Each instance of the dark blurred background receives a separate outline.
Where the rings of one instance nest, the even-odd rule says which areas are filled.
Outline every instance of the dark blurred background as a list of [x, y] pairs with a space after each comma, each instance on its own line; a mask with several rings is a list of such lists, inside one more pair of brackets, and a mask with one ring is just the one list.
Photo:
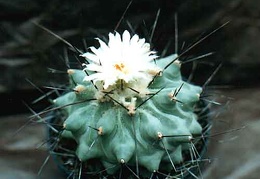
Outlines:
[[[0, 96], [1, 106], [0, 111], [2, 132], [1, 136], [6, 136], [14, 132], [25, 119], [23, 115], [30, 113], [28, 106], [37, 112], [48, 106], [48, 101], [43, 101], [34, 104], [30, 103], [50, 91], [43, 86], [54, 86], [58, 87], [67, 83], [67, 79], [64, 73], [68, 67], [78, 67], [77, 54], [68, 49], [67, 45], [35, 24], [39, 24], [65, 39], [80, 50], [84, 50], [85, 46], [95, 45], [94, 37], [106, 38], [108, 33], [116, 29], [121, 33], [125, 28], [149, 40], [152, 33], [155, 20], [159, 10], [159, 14], [151, 43], [153, 48], [161, 55], [169, 55], [175, 52], [175, 18], [177, 13], [178, 25], [178, 53], [180, 54], [196, 42], [224, 24], [229, 23], [211, 35], [182, 56], [182, 61], [211, 52], [215, 54], [199, 60], [195, 63], [186, 63], [182, 68], [184, 77], [188, 78], [194, 66], [198, 67], [192, 72], [193, 76], [192, 82], [200, 85], [204, 84], [220, 63], [222, 66], [209, 84], [219, 91], [221, 97], [225, 96], [228, 100], [232, 99], [234, 107], [225, 115], [221, 116], [223, 121], [228, 121], [227, 126], [241, 126], [247, 122], [258, 121], [260, 117], [259, 111], [260, 67], [260, 1], [256, 0], [158, 0], [133, 0], [119, 26], [117, 25], [130, 2], [129, 0], [109, 0], [105, 1], [99, 0], [53, 0], [49, 1], [41, 0], [0, 0]], [[233, 147], [225, 144], [225, 152], [229, 151], [230, 160], [226, 165], [233, 166], [229, 163], [235, 162], [234, 168], [239, 168], [231, 149], [241, 150], [241, 155], [252, 149], [254, 156], [257, 151], [255, 146], [260, 146], [257, 142], [252, 142], [252, 148], [241, 147], [241, 141], [247, 142], [254, 136], [260, 133], [260, 129], [256, 128], [245, 135], [241, 135], [241, 140], [236, 141]], [[212, 171], [217, 179], [233, 175], [230, 169], [213, 166], [205, 175], [211, 179]], [[14, 155], [13, 153], [3, 152], [4, 156]], [[34, 131], [29, 131], [25, 137], [31, 136]], [[33, 168], [39, 168], [41, 164], [37, 163]], [[258, 163], [253, 167], [260, 168], [260, 164]], [[32, 142], [28, 140], [28, 146], [32, 146]], [[227, 138], [234, 139], [235, 134]], [[20, 157], [21, 161], [25, 159], [15, 152]], [[66, 62], [67, 54], [70, 62]], [[24, 173], [25, 178], [31, 178]], [[223, 129], [217, 125], [216, 129]], [[16, 142], [23, 141], [17, 138]], [[217, 149], [212, 149], [212, 154]], [[33, 128], [39, 131], [43, 129]], [[5, 156], [7, 160], [13, 160]], [[239, 176], [236, 172], [234, 176]], [[12, 145], [16, 146], [15, 141]]]

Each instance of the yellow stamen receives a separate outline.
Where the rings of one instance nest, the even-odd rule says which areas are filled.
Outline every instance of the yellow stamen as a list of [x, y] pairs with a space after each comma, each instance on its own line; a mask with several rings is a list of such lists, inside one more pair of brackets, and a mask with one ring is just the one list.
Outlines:
[[119, 64], [115, 64], [114, 66], [117, 70], [122, 71], [124, 70], [122, 69], [126, 66], [125, 65], [121, 63]]
[[118, 63], [114, 65], [114, 68], [119, 71], [125, 74], [129, 73], [128, 72], [128, 71], [123, 63]]

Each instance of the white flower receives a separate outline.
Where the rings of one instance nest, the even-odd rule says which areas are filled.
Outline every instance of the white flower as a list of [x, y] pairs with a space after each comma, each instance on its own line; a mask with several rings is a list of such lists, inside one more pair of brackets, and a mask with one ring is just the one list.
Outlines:
[[[109, 33], [109, 39], [108, 44], [97, 38], [98, 42], [99, 40], [100, 48], [90, 47], [91, 52], [83, 53], [85, 54], [80, 55], [88, 60], [89, 64], [85, 64], [85, 70], [95, 72], [85, 77], [83, 81], [94, 81], [94, 83], [100, 82], [104, 85], [101, 87], [105, 90], [114, 86], [118, 84], [120, 81], [129, 86], [136, 87], [135, 83], [138, 84], [145, 84], [147, 88], [147, 86], [153, 78], [160, 70], [154, 63], [153, 60], [157, 57], [156, 52], [150, 50], [150, 44], [145, 42], [145, 39], [140, 39], [138, 35], [135, 35], [131, 37], [129, 31], [124, 31], [122, 37], [116, 32], [115, 34]], [[145, 88], [144, 87], [140, 88], [141, 89]]]
[[98, 89], [95, 96], [100, 102], [109, 101], [113, 100], [114, 104], [124, 106], [128, 111], [128, 115], [134, 115], [138, 98], [145, 98], [149, 92], [148, 87], [149, 83], [153, 80], [154, 76], [160, 74], [161, 69], [155, 65], [154, 61], [157, 57], [156, 52], [150, 50], [150, 44], [145, 42], [145, 39], [140, 39], [138, 35], [135, 35], [131, 37], [129, 31], [125, 31], [121, 37], [117, 31], [115, 34], [109, 33], [109, 40], [107, 44], [98, 38], [100, 48], [90, 47], [91, 52], [84, 53], [80, 56], [87, 58], [88, 64], [82, 64], [86, 67], [83, 69], [92, 72], [84, 77], [84, 81], [93, 81]]

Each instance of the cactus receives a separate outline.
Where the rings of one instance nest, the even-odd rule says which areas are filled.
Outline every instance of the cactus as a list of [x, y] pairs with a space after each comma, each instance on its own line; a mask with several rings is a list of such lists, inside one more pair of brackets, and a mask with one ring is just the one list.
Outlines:
[[84, 58], [83, 69], [67, 69], [70, 85], [67, 89], [72, 89], [53, 100], [53, 108], [55, 112], [50, 123], [56, 123], [61, 128], [50, 129], [51, 150], [54, 155], [68, 175], [81, 177], [86, 176], [90, 178], [105, 178], [109, 176], [129, 178], [151, 178], [155, 176], [163, 178], [172, 177], [182, 177], [192, 174], [192, 168], [198, 165], [203, 149], [202, 139], [207, 121], [204, 114], [204, 110], [200, 96], [203, 91], [201, 87], [184, 81], [181, 74], [181, 61], [178, 60], [179, 56], [175, 54], [162, 58], [158, 57], [156, 52], [150, 49], [150, 45], [136, 35], [131, 36], [127, 30], [121, 35], [117, 33], [109, 33], [109, 41], [106, 43], [97, 37], [100, 47], [90, 47], [91, 52], [80, 53], [80, 57]]

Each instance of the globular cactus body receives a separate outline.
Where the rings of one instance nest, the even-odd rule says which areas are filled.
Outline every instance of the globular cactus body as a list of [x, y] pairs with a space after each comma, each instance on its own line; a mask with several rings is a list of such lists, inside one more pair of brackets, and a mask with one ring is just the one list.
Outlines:
[[[118, 33], [109, 35], [110, 39], [107, 45], [99, 39], [100, 47], [97, 49], [93, 47], [91, 49], [93, 53], [87, 53], [80, 55], [86, 58], [87, 62], [84, 70], [74, 69], [69, 69], [68, 73], [70, 80], [70, 87], [74, 90], [55, 99], [53, 104], [57, 107], [62, 107], [65, 114], [64, 127], [61, 138], [74, 140], [77, 144], [75, 152], [80, 162], [87, 162], [93, 159], [101, 162], [108, 174], [113, 174], [117, 172], [122, 164], [129, 166], [139, 166], [143, 172], [154, 172], [162, 170], [171, 171], [176, 170], [174, 166], [183, 162], [183, 153], [190, 150], [194, 136], [200, 136], [202, 133], [202, 127], [195, 112], [195, 108], [200, 100], [200, 96], [202, 88], [184, 81], [181, 74], [181, 62], [177, 60], [176, 54], [163, 58], [157, 58], [154, 51], [150, 51], [149, 45], [137, 36], [130, 38], [128, 32], [125, 31], [121, 38]], [[120, 60], [112, 63], [115, 73], [111, 72], [113, 76], [112, 82], [108, 74], [104, 72], [107, 68], [111, 55], [105, 56], [109, 50], [114, 50], [113, 40], [117, 45], [118, 51], [120, 58], [128, 56], [130, 62]], [[132, 58], [137, 58], [138, 52], [133, 50], [137, 43], [142, 51], [140, 59], [146, 57], [147, 63], [138, 67], [138, 61], [130, 58], [133, 52]], [[130, 76], [134, 68], [138, 68], [137, 72], [134, 71], [135, 75]], [[131, 66], [127, 68], [128, 63], [136, 63]], [[118, 58], [114, 53], [111, 57]], [[131, 52], [125, 50], [130, 47]], [[100, 69], [102, 66], [106, 69]]]

